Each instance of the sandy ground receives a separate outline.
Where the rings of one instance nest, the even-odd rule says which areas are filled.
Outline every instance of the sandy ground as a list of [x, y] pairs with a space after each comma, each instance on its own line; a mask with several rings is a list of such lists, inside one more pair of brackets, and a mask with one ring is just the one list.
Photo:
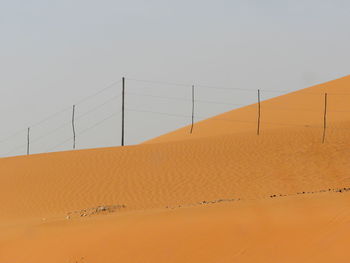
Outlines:
[[131, 212], [108, 216], [99, 216], [87, 219], [65, 220], [50, 220], [46, 222], [34, 221], [24, 224], [16, 224], [7, 227], [1, 238], [0, 262], [65, 262], [69, 263], [80, 262], [230, 262], [347, 262], [349, 238], [350, 210], [350, 193], [323, 193], [319, 194], [285, 197], [256, 201], [245, 201], [185, 208]]
[[[98, 149], [55, 153], [0, 159], [0, 262], [36, 263], [47, 262], [73, 263], [78, 262], [255, 262], [314, 262], [345, 261], [350, 254], [347, 250], [350, 215], [349, 203], [350, 193], [350, 131], [350, 76], [263, 102], [261, 136], [256, 136], [256, 104], [232, 111], [196, 124], [194, 133], [190, 135], [187, 127], [137, 146]], [[328, 123], [326, 143], [322, 145], [323, 107], [325, 91], [329, 94]]]

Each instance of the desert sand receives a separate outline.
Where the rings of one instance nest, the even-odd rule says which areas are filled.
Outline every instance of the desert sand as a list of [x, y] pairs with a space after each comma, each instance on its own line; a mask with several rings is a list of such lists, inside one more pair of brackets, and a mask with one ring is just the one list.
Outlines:
[[[73, 263], [78, 262], [153, 262], [329, 262], [337, 261], [346, 262], [350, 254], [346, 249], [349, 242], [350, 202], [350, 102], [350, 76], [261, 102], [261, 134], [256, 136], [257, 118], [257, 105], [251, 105], [219, 115], [195, 124], [194, 133], [190, 135], [188, 126], [139, 145], [33, 155], [0, 159], [0, 262], [34, 263], [55, 262]], [[328, 96], [326, 141], [322, 144], [324, 100], [325, 92]]]

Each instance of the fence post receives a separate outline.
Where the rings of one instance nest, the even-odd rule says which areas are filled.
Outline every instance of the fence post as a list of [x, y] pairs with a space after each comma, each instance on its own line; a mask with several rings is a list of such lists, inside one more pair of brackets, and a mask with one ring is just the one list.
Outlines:
[[124, 136], [125, 122], [125, 77], [123, 77], [122, 80], [122, 129], [121, 142], [121, 146], [124, 146], [124, 138], [125, 134]]
[[260, 135], [260, 126], [261, 112], [261, 108], [260, 93], [260, 89], [258, 89], [258, 120], [257, 131], [257, 135]]
[[328, 97], [326, 92], [325, 94], [324, 101], [324, 119], [323, 134], [322, 143], [325, 143], [326, 136], [327, 120], [327, 101]]
[[75, 124], [75, 109], [76, 105], [73, 105], [72, 116], [72, 122], [73, 138], [73, 151], [76, 147], [76, 139]]
[[27, 134], [27, 155], [31, 154], [30, 153], [30, 147], [29, 149], [30, 145], [30, 127], [28, 127]]
[[194, 95], [195, 97], [194, 90], [194, 85], [192, 85], [192, 112], [191, 127], [190, 134], [192, 134], [194, 126], [194, 116], [195, 104], [195, 100]]

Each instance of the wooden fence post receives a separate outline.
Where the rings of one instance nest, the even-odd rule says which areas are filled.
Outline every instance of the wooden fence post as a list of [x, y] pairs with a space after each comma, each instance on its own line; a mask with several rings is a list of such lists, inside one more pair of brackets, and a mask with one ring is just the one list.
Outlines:
[[122, 80], [122, 129], [121, 142], [121, 146], [124, 146], [124, 138], [125, 134], [124, 136], [125, 124], [125, 77], [123, 77]]
[[328, 97], [326, 92], [325, 94], [324, 101], [324, 118], [323, 133], [322, 143], [325, 143], [326, 136], [327, 120], [327, 101]]
[[31, 154], [30, 153], [30, 127], [28, 127], [27, 134], [27, 155]]
[[75, 107], [77, 106], [73, 105], [72, 116], [72, 122], [73, 138], [73, 151], [76, 147], [76, 139], [75, 124]]
[[258, 118], [257, 131], [257, 135], [260, 135], [260, 127], [261, 111], [261, 106], [260, 93], [260, 89], [258, 89]]
[[192, 112], [191, 125], [190, 134], [194, 133], [193, 132], [194, 124], [194, 116], [195, 104], [195, 100], [194, 95], [195, 97], [194, 90], [194, 85], [192, 85]]

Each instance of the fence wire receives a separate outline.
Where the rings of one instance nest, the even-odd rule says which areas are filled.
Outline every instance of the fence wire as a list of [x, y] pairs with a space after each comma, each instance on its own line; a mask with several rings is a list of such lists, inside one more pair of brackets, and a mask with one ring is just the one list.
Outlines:
[[[242, 107], [252, 107], [257, 110], [257, 106], [256, 101], [250, 104], [244, 103], [233, 103], [228, 101], [229, 95], [224, 100], [209, 98], [191, 98], [190, 92], [193, 85], [198, 89], [219, 90], [233, 92], [238, 92], [257, 93], [258, 89], [246, 89], [234, 87], [213, 86], [200, 84], [193, 84], [177, 82], [170, 82], [151, 80], [146, 80], [127, 78], [126, 91], [125, 95], [127, 104], [135, 98], [141, 98], [143, 102], [149, 102], [152, 98], [152, 107], [157, 106], [157, 103], [167, 103], [174, 100], [176, 107], [182, 108], [185, 103], [189, 105], [194, 105], [193, 103], [200, 105], [220, 105], [226, 107], [230, 107], [230, 110]], [[123, 83], [121, 79], [97, 91], [78, 100], [75, 104], [78, 113], [75, 117], [75, 121], [81, 120], [87, 117], [108, 105], [114, 103], [123, 96], [120, 89], [117, 95], [109, 96], [108, 99], [96, 104], [97, 96], [115, 88]], [[141, 92], [132, 89], [135, 88], [134, 83], [141, 83], [143, 90], [148, 87], [156, 87], [153, 85], [160, 85], [165, 88], [174, 86], [188, 88], [188, 92], [186, 96], [172, 96], [170, 91], [165, 95]], [[148, 109], [141, 107], [128, 107], [128, 104], [124, 112], [133, 112], [144, 113], [154, 115], [160, 115], [177, 118], [186, 119], [189, 124], [192, 117], [188, 109], [188, 114], [184, 114], [168, 111]], [[53, 135], [59, 133], [72, 123], [71, 119], [67, 118], [68, 119], [58, 124], [55, 122], [52, 129], [50, 129], [42, 135], [30, 139], [30, 145], [37, 143]], [[311, 112], [320, 113], [320, 119], [322, 118], [323, 108], [316, 109], [306, 108], [292, 108], [280, 106], [270, 108], [262, 102], [261, 111], [279, 111], [302, 112]], [[39, 129], [39, 127], [55, 118], [71, 111], [73, 107], [69, 106], [51, 114], [29, 126], [32, 129]], [[215, 121], [220, 121], [256, 124], [257, 120], [242, 120], [226, 118], [212, 114], [201, 115], [195, 113], [194, 117], [197, 121], [211, 117]], [[86, 133], [122, 112], [119, 110], [107, 116], [96, 120], [75, 135], [79, 136]], [[305, 127], [315, 129], [321, 129], [325, 127], [325, 123], [322, 125], [316, 125], [285, 123], [261, 121], [259, 124], [296, 127]], [[0, 140], [0, 144], [6, 143], [27, 131], [26, 127]], [[267, 93], [278, 94], [280, 95], [297, 92], [293, 90], [284, 90], [260, 89], [261, 94]], [[299, 95], [312, 95], [323, 96], [325, 92], [321, 85], [319, 92], [306, 90], [301, 90], [297, 91]], [[72, 140], [73, 134], [51, 147], [46, 147], [46, 152], [52, 151]], [[16, 146], [4, 154], [6, 156], [10, 155], [26, 147], [28, 143], [24, 143]], [[81, 105], [82, 106], [89, 101], [92, 101], [95, 105], [79, 114]], [[348, 96], [350, 93], [327, 92], [328, 96]], [[326, 113], [350, 113], [350, 110], [341, 110], [329, 109]], [[116, 104], [120, 108], [121, 110], [121, 105]], [[134, 129], [138, 129], [135, 125]], [[146, 84], [152, 86], [145, 86]]]

